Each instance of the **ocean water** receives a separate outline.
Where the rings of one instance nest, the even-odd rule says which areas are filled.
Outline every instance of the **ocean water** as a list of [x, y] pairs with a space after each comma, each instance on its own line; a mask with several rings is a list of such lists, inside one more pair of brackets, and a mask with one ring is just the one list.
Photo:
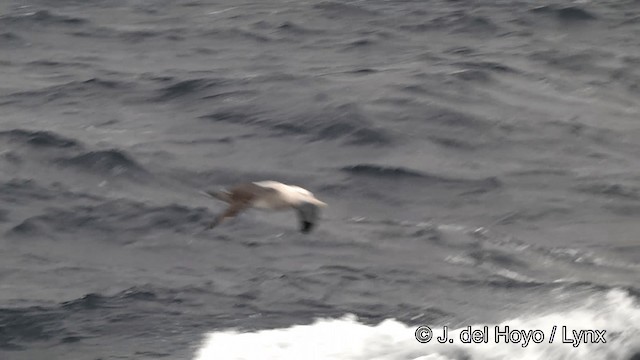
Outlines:
[[[353, 315], [337, 319], [320, 319], [309, 325], [297, 325], [287, 328], [263, 330], [254, 332], [222, 331], [210, 333], [194, 359], [201, 360], [220, 358], [235, 359], [297, 359], [301, 358], [322, 359], [443, 359], [501, 359], [517, 357], [524, 359], [617, 359], [634, 358], [633, 348], [637, 348], [637, 339], [640, 330], [637, 325], [640, 315], [640, 310], [628, 293], [620, 290], [613, 290], [603, 295], [590, 298], [570, 311], [524, 314], [520, 317], [489, 325], [475, 324], [452, 330], [448, 337], [454, 342], [431, 340], [433, 344], [417, 341], [408, 336], [415, 329], [401, 322], [389, 319], [374, 325], [359, 323]], [[589, 330], [604, 330], [601, 339], [595, 335], [576, 336], [574, 331]], [[480, 331], [482, 335], [472, 339], [469, 332]], [[436, 337], [443, 337], [444, 329], [435, 330]]]
[[[0, 360], [223, 359], [613, 359], [640, 359], [640, 224], [640, 104], [640, 9], [636, 1], [416, 1], [382, 0], [341, 1], [73, 0], [7, 0], [0, 6]], [[312, 234], [300, 234], [294, 212], [271, 213], [251, 210], [210, 231], [206, 226], [225, 206], [199, 192], [224, 188], [240, 182], [273, 180], [304, 187], [329, 204]], [[429, 326], [435, 336], [427, 343], [416, 340], [416, 329]], [[481, 332], [476, 342], [463, 343], [476, 330]], [[497, 337], [508, 325], [514, 338]], [[439, 343], [446, 326], [449, 339]]]

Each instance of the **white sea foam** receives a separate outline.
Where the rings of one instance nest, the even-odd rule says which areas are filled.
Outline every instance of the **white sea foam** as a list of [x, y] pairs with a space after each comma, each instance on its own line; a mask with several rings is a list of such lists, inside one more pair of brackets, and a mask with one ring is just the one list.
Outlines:
[[[419, 343], [414, 336], [416, 328], [391, 319], [386, 320], [376, 325], [361, 324], [353, 315], [337, 319], [320, 319], [309, 325], [298, 325], [287, 328], [264, 330], [253, 332], [241, 332], [230, 330], [213, 332], [207, 335], [194, 360], [244, 359], [276, 360], [322, 359], [339, 360], [393, 360], [514, 359], [524, 360], [543, 359], [630, 359], [633, 355], [640, 352], [640, 307], [626, 291], [614, 289], [605, 295], [591, 298], [567, 311], [561, 311], [538, 315], [525, 315], [499, 323], [498, 328], [503, 331], [507, 324], [511, 330], [541, 330], [545, 337], [542, 343], [530, 343], [524, 348], [521, 343], [506, 343], [502, 337], [495, 343], [495, 325], [488, 326], [488, 339], [487, 343], [465, 344], [460, 342], [460, 334], [466, 327], [450, 331], [448, 337], [454, 339], [454, 344], [440, 344], [435, 339], [427, 343]], [[604, 337], [607, 343], [595, 343], [581, 344], [576, 347], [569, 343], [563, 343], [561, 330], [564, 325], [569, 330], [568, 337], [574, 338], [570, 330], [606, 330]], [[558, 328], [553, 343], [548, 342], [554, 324]], [[442, 328], [432, 328], [436, 337], [442, 335]], [[483, 325], [475, 324], [471, 329], [482, 329]]]

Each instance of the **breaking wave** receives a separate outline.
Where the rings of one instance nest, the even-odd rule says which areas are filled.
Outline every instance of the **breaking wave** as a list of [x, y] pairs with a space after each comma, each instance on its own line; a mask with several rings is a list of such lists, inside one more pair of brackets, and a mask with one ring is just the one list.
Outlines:
[[[303, 358], [353, 360], [408, 360], [509, 359], [518, 358], [530, 360], [539, 359], [621, 359], [630, 360], [640, 358], [640, 306], [629, 293], [616, 289], [589, 299], [584, 303], [569, 310], [529, 316], [521, 316], [488, 327], [487, 338], [476, 344], [465, 344], [460, 342], [461, 332], [466, 329], [466, 325], [450, 331], [449, 338], [455, 342], [443, 345], [432, 339], [429, 343], [419, 343], [415, 337], [417, 326], [410, 326], [389, 318], [376, 325], [363, 324], [354, 316], [348, 315], [338, 319], [319, 319], [309, 325], [296, 325], [286, 328], [246, 332], [231, 330], [213, 332], [207, 335], [193, 360], [230, 359], [238, 360], [255, 359], [299, 359]], [[506, 325], [510, 330], [541, 331], [544, 335], [544, 341], [535, 344], [532, 340], [524, 347], [525, 340], [507, 343], [501, 336], [496, 344], [495, 330], [504, 331]], [[572, 343], [565, 343], [561, 333], [563, 325], [567, 328], [566, 340], [573, 339], [572, 330], [605, 330], [605, 343], [593, 341], [576, 346]], [[442, 336], [442, 327], [431, 327], [435, 336]], [[554, 326], [558, 328], [553, 340], [548, 343]], [[471, 325], [472, 330], [483, 329], [482, 325]]]

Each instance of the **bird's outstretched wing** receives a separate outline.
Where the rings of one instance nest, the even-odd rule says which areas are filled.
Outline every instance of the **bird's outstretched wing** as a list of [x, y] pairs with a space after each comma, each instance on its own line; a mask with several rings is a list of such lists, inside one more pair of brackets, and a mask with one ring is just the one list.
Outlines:
[[297, 206], [296, 207], [300, 224], [300, 231], [303, 233], [308, 233], [312, 231], [316, 224], [318, 220], [319, 216], [319, 207], [312, 203], [304, 202]]

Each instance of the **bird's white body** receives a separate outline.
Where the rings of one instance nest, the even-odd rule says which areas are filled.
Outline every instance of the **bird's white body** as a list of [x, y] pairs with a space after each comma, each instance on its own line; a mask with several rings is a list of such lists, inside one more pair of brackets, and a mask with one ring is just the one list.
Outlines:
[[218, 192], [204, 192], [208, 195], [226, 202], [230, 205], [225, 212], [220, 215], [211, 225], [212, 228], [225, 220], [225, 219], [234, 217], [239, 213], [248, 208], [254, 208], [272, 210], [278, 210], [293, 209], [297, 211], [301, 227], [301, 231], [305, 233], [311, 231], [319, 216], [319, 208], [327, 206], [327, 204], [319, 200], [309, 191], [303, 188], [274, 181], [262, 181], [258, 182], [248, 183], [238, 185], [227, 191], [225, 190]]
[[284, 209], [297, 206], [303, 203], [310, 203], [319, 206], [326, 206], [326, 203], [319, 200], [309, 191], [300, 187], [292, 185], [288, 185], [274, 181], [262, 181], [252, 183], [261, 187], [276, 190], [278, 195], [276, 196], [266, 196], [258, 198], [253, 204], [253, 207], [265, 209], [274, 209], [272, 210]]

